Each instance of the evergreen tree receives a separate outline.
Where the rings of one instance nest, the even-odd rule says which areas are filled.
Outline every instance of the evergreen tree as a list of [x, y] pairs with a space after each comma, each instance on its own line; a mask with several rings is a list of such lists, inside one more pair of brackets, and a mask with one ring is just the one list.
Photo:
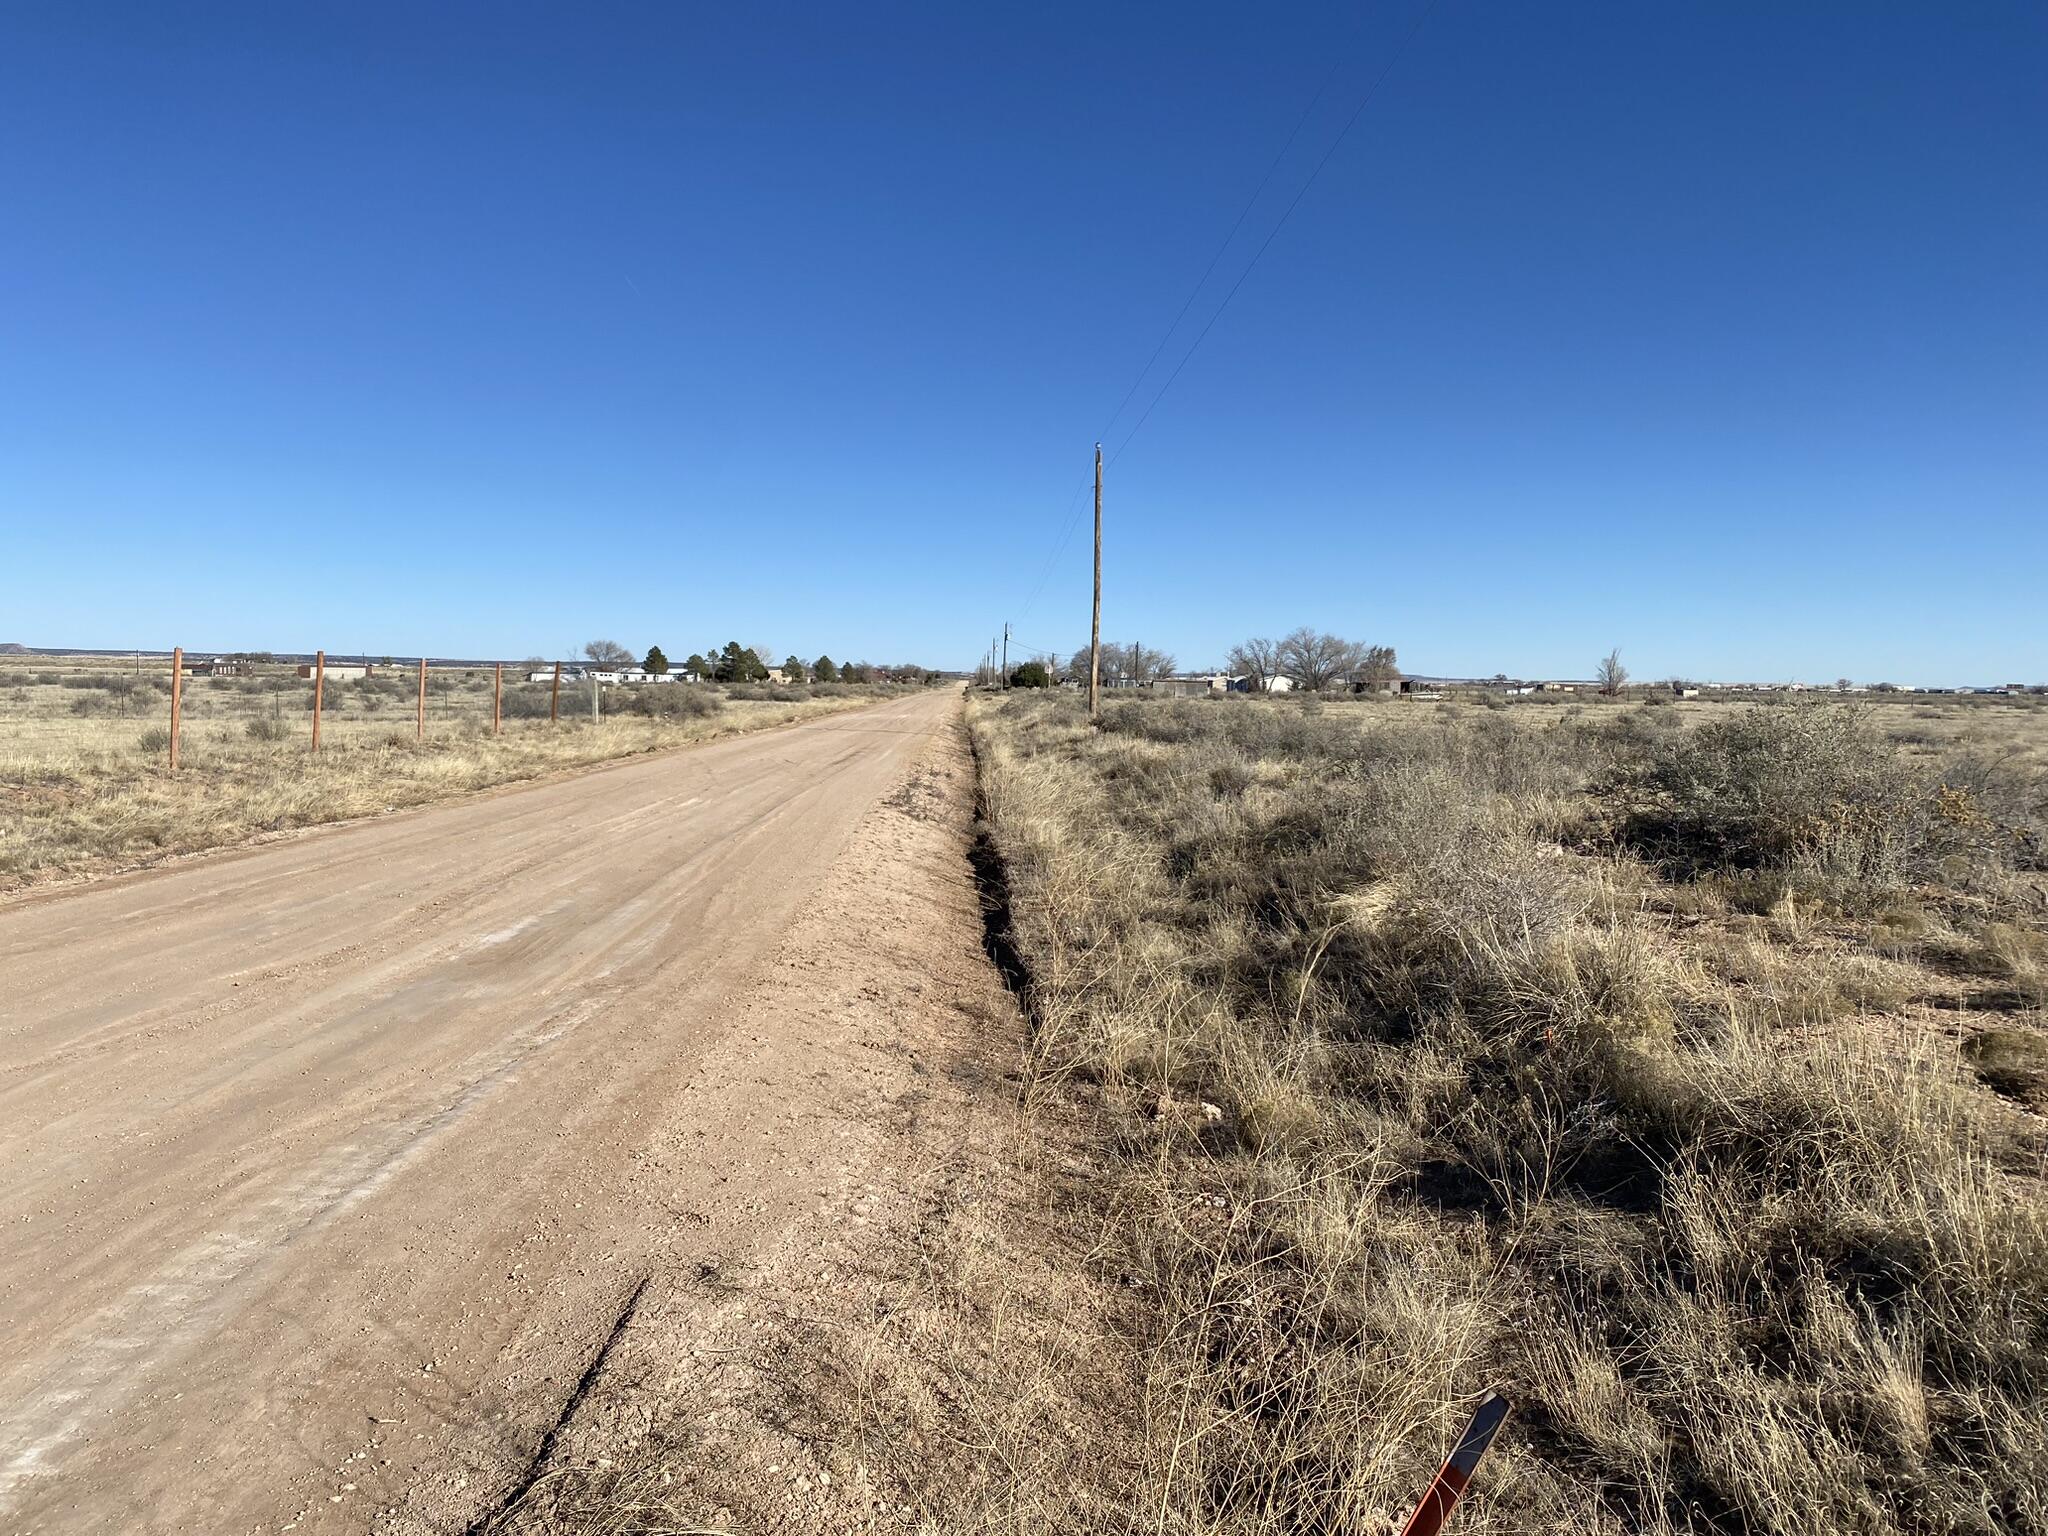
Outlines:
[[791, 683], [803, 683], [806, 678], [806, 670], [802, 661], [793, 654], [785, 658], [782, 669]]
[[658, 645], [650, 647], [642, 664], [643, 670], [654, 675], [665, 675], [669, 670], [669, 661]]
[[818, 683], [831, 683], [839, 680], [839, 669], [828, 655], [821, 655], [812, 665], [812, 674]]

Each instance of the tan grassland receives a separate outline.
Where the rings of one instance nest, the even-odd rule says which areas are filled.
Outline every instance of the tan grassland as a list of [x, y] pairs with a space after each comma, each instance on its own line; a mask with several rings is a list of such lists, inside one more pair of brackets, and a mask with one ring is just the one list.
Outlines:
[[952, 1375], [953, 1401], [925, 1420], [917, 1454], [959, 1473], [945, 1426], [1011, 1475], [984, 1479], [963, 1526], [1197, 1532], [1392, 1531], [1482, 1390], [1505, 1390], [1517, 1413], [1457, 1525], [1460, 1531], [2048, 1533], [2048, 1121], [2048, 712], [2029, 700], [1926, 703], [1450, 705], [1111, 699], [1096, 731], [1075, 699], [976, 696], [969, 713], [1033, 1030], [1024, 1094], [1046, 1148], [1019, 1178], [1044, 1202], [1034, 1251], [1070, 1268], [1069, 1328], [1103, 1320], [1092, 1363], [1129, 1362], [1123, 1407], [1078, 1432], [1043, 1385], [1057, 1329], [1002, 1326], [1007, 1296], [1027, 1318], [1046, 1286], [984, 1243], [928, 1265], [931, 1331], [986, 1368]]
[[592, 721], [589, 687], [564, 686], [560, 724], [548, 721], [549, 687], [522, 683], [508, 666], [502, 735], [491, 734], [493, 677], [489, 669], [429, 668], [425, 739], [416, 739], [416, 676], [400, 665], [366, 679], [329, 678], [323, 690], [321, 751], [310, 749], [312, 685], [283, 664], [262, 664], [246, 677], [185, 679], [180, 771], [168, 773], [169, 667], [162, 660], [95, 657], [0, 656], [0, 890], [125, 868], [303, 827], [421, 805], [479, 790], [859, 707], [889, 694], [887, 687], [737, 688], [680, 684], [605, 690], [603, 720]]

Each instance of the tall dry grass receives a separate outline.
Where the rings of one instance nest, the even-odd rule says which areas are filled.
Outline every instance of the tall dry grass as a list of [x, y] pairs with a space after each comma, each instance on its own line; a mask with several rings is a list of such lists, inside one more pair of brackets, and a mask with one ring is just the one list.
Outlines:
[[1128, 1421], [1101, 1427], [1129, 1476], [1102, 1528], [1251, 1532], [1389, 1530], [1426, 1482], [1472, 1395], [1503, 1387], [1519, 1410], [1460, 1528], [1475, 1530], [2048, 1532], [2048, 1215], [2041, 1120], [2020, 1106], [2010, 1043], [1972, 1055], [1973, 1041], [2036, 1038], [2041, 1014], [2009, 980], [1987, 993], [1975, 977], [2035, 974], [2043, 780], [2029, 769], [1991, 791], [1958, 753], [1900, 751], [1865, 714], [1760, 710], [1677, 723], [1678, 710], [1409, 712], [1246, 701], [1115, 703], [1097, 732], [1070, 702], [1011, 696], [973, 704], [988, 826], [1004, 860], [1015, 940], [1028, 965], [1036, 1094], [1097, 1105], [1096, 1269], [1124, 1276], [1143, 1391]]

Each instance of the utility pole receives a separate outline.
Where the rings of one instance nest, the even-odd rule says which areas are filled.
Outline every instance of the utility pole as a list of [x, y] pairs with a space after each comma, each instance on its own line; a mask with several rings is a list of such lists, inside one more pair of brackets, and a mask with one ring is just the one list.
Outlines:
[[1091, 720], [1099, 720], [1100, 656], [1100, 629], [1102, 574], [1102, 498], [1103, 464], [1101, 446], [1098, 442], [1095, 453], [1094, 510], [1094, 565], [1088, 703]]
[[1010, 635], [1010, 623], [1006, 621], [1004, 627], [1002, 646], [1002, 656], [1001, 673], [1003, 681], [1003, 686], [1007, 687], [1010, 674], [1007, 659], [1007, 651]]

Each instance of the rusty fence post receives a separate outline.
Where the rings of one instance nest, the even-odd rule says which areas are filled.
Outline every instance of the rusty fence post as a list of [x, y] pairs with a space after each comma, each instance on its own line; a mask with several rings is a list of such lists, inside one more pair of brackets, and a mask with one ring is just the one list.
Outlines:
[[1400, 1536], [1435, 1536], [1443, 1529], [1460, 1498], [1467, 1491], [1479, 1463], [1488, 1450], [1510, 1411], [1510, 1401], [1497, 1392], [1489, 1392], [1477, 1405], [1468, 1426], [1403, 1528]]
[[502, 723], [502, 680], [503, 666], [501, 662], [496, 664], [494, 678], [493, 735], [501, 735]]
[[550, 720], [552, 725], [558, 722], [562, 663], [558, 659], [554, 664], [554, 671], [551, 698]]
[[317, 651], [314, 667], [314, 678], [312, 729], [312, 750], [318, 752], [320, 745], [321, 717], [324, 682], [324, 651]]
[[170, 730], [168, 752], [169, 771], [175, 773], [178, 767], [180, 742], [183, 658], [182, 647], [176, 647], [173, 652], [170, 709]]
[[416, 739], [423, 741], [426, 703], [427, 675], [427, 660], [423, 657], [419, 661], [418, 678]]

